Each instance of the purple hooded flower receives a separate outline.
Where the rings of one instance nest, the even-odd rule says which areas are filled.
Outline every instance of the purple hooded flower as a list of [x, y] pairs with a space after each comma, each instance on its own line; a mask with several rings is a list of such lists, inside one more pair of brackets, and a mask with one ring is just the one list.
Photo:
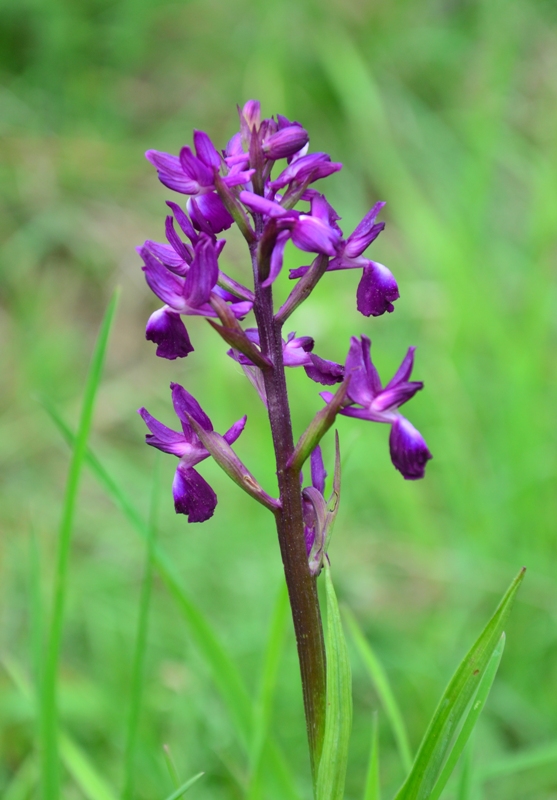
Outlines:
[[296, 157], [293, 157], [290, 163], [280, 175], [273, 181], [269, 182], [269, 188], [274, 192], [288, 187], [289, 190], [309, 185], [317, 180], [328, 176], [342, 169], [342, 164], [338, 162], [331, 162], [331, 158], [328, 154], [321, 152], [309, 154], [301, 153]]
[[[394, 309], [393, 302], [399, 298], [399, 292], [397, 282], [388, 268], [378, 262], [367, 259], [362, 254], [384, 228], [385, 222], [376, 222], [377, 216], [384, 206], [385, 202], [378, 202], [367, 214], [346, 241], [340, 243], [335, 257], [330, 261], [326, 271], [329, 272], [339, 270], [361, 268], [363, 272], [357, 291], [357, 309], [365, 316], [379, 316], [387, 312], [391, 313]], [[305, 266], [290, 271], [290, 279], [302, 277], [310, 268]], [[330, 220], [339, 218], [329, 205], [330, 211], [336, 216]]]
[[[153, 417], [143, 407], [138, 411], [150, 431], [146, 436], [146, 443], [164, 452], [177, 456], [179, 460], [173, 484], [173, 494], [176, 513], [186, 514], [189, 522], [204, 522], [213, 515], [217, 502], [216, 494], [211, 487], [193, 467], [209, 456], [209, 452], [203, 447], [188, 418], [189, 414], [205, 431], [213, 431], [213, 425], [194, 397], [178, 384], [171, 384], [173, 406], [182, 426], [182, 432], [177, 432], [167, 427]], [[223, 435], [228, 444], [232, 444], [243, 431], [246, 421], [246, 416], [239, 420]]]
[[138, 251], [144, 262], [143, 270], [149, 287], [166, 304], [149, 318], [146, 329], [146, 338], [158, 344], [157, 355], [169, 359], [187, 356], [193, 349], [186, 329], [179, 315], [217, 316], [209, 302], [213, 291], [227, 299], [234, 298], [230, 308], [239, 319], [251, 310], [251, 301], [242, 301], [216, 286], [219, 275], [217, 258], [219, 250], [212, 237], [202, 233], [196, 236], [193, 248], [187, 249], [176, 235], [176, 240], [184, 246], [184, 252], [178, 255], [178, 244], [169, 237], [172, 247], [147, 241]]
[[[347, 394], [350, 404], [342, 409], [341, 414], [361, 419], [391, 424], [390, 452], [393, 464], [402, 474], [404, 478], [412, 480], [424, 477], [425, 463], [432, 457], [424, 440], [415, 428], [398, 412], [398, 408], [412, 398], [417, 391], [423, 388], [423, 383], [409, 380], [412, 371], [415, 347], [410, 347], [399, 368], [389, 383], [384, 388], [370, 356], [371, 343], [368, 337], [362, 336], [360, 340], [353, 336], [345, 366], [345, 376], [350, 378]], [[324, 391], [321, 395], [328, 403], [334, 395]]]
[[[313, 354], [314, 338], [306, 336], [297, 338], [295, 333], [291, 332], [283, 342], [283, 362], [285, 367], [294, 367], [303, 366], [306, 373], [312, 380], [323, 385], [333, 385], [342, 381], [344, 372], [344, 368], [334, 362], [328, 361]], [[245, 355], [234, 349], [228, 350], [228, 355], [242, 366], [249, 380], [256, 389], [262, 400], [266, 404], [265, 390], [261, 370]], [[257, 329], [249, 328], [245, 332], [248, 339], [259, 346], [259, 333]]]
[[238, 197], [250, 211], [261, 214], [268, 219], [263, 238], [272, 237], [275, 241], [271, 259], [269, 276], [263, 285], [268, 285], [274, 281], [282, 268], [284, 247], [289, 238], [302, 251], [334, 256], [341, 241], [341, 234], [336, 224], [331, 224], [329, 211], [330, 207], [322, 195], [315, 193], [311, 198], [311, 210], [310, 214], [291, 209], [286, 209], [277, 202], [243, 190]]
[[[171, 189], [190, 196], [187, 206], [194, 225], [198, 230], [214, 234], [229, 228], [233, 222], [233, 218], [226, 209], [221, 199], [215, 190], [214, 175], [220, 171], [223, 161], [208, 135], [202, 131], [194, 130], [194, 138], [195, 156], [189, 146], [182, 147], [179, 157], [155, 150], [148, 150], [145, 157], [156, 167], [160, 182]], [[243, 171], [240, 166], [233, 167], [222, 179], [228, 187], [243, 185], [249, 182], [252, 173]]]

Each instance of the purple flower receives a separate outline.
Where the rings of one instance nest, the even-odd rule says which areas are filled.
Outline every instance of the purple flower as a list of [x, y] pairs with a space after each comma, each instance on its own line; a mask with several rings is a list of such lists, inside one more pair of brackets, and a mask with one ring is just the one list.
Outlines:
[[[226, 209], [221, 199], [215, 190], [214, 179], [215, 172], [219, 172], [224, 163], [208, 135], [202, 131], [194, 130], [194, 137], [195, 156], [189, 146], [182, 147], [179, 157], [155, 150], [148, 150], [145, 157], [155, 166], [160, 181], [170, 189], [190, 196], [188, 207], [194, 226], [199, 230], [213, 235], [229, 228], [233, 222], [233, 218]], [[243, 185], [250, 181], [251, 174], [235, 166], [221, 179], [229, 186]]]
[[[376, 222], [377, 216], [384, 206], [385, 202], [378, 202], [367, 214], [346, 241], [340, 243], [335, 256], [329, 263], [326, 272], [348, 269], [361, 268], [363, 272], [357, 291], [357, 309], [365, 316], [378, 316], [394, 310], [393, 302], [399, 298], [399, 292], [397, 282], [388, 268], [380, 263], [364, 258], [362, 254], [384, 228], [385, 222]], [[290, 271], [290, 279], [302, 277], [310, 267], [301, 267]], [[331, 225], [339, 218], [329, 205]]]
[[302, 251], [334, 256], [341, 241], [341, 234], [337, 226], [330, 221], [329, 205], [322, 195], [315, 193], [311, 198], [311, 213], [307, 214], [291, 209], [286, 209], [277, 202], [243, 190], [238, 197], [248, 209], [267, 218], [263, 239], [270, 238], [275, 240], [270, 267], [270, 275], [263, 285], [268, 285], [274, 281], [282, 268], [284, 247], [289, 238]]
[[342, 169], [342, 164], [338, 162], [331, 162], [331, 158], [328, 154], [321, 152], [310, 154], [301, 154], [297, 157], [292, 158], [291, 162], [277, 178], [269, 183], [269, 188], [275, 192], [286, 187], [290, 190], [303, 186], [309, 185], [317, 180], [328, 176]]
[[[333, 385], [342, 381], [344, 373], [344, 368], [334, 362], [328, 361], [313, 354], [314, 338], [306, 336], [297, 338], [295, 333], [291, 332], [283, 342], [283, 362], [285, 367], [294, 367], [303, 366], [306, 373], [312, 380], [323, 385]], [[263, 379], [261, 371], [247, 356], [234, 349], [228, 350], [228, 355], [242, 366], [249, 380], [256, 389], [262, 400], [266, 405], [266, 399]], [[250, 328], [244, 331], [249, 340], [259, 346], [260, 342], [258, 329]]]
[[213, 291], [227, 299], [234, 298], [230, 308], [239, 319], [251, 310], [251, 301], [241, 301], [216, 286], [219, 275], [217, 257], [219, 250], [212, 237], [202, 233], [196, 236], [192, 252], [184, 249], [182, 261], [177, 251], [178, 247], [174, 240], [171, 247], [150, 242], [137, 249], [144, 262], [143, 269], [147, 283], [154, 293], [165, 303], [164, 307], [153, 314], [147, 323], [146, 338], [158, 344], [157, 355], [169, 359], [187, 356], [193, 349], [186, 329], [179, 315], [197, 315], [211, 317], [217, 316], [209, 302]]
[[[204, 522], [213, 515], [217, 502], [216, 494], [211, 487], [193, 467], [209, 456], [209, 452], [203, 447], [188, 418], [189, 414], [205, 431], [212, 431], [213, 427], [211, 421], [194, 398], [180, 384], [171, 383], [173, 405], [182, 427], [182, 432], [177, 432], [167, 427], [150, 415], [146, 409], [142, 408], [138, 411], [150, 431], [146, 436], [146, 443], [164, 452], [177, 456], [179, 460], [173, 484], [173, 494], [176, 513], [186, 514], [189, 522]], [[243, 431], [246, 421], [246, 416], [239, 420], [223, 435], [228, 444], [232, 444]]]
[[[350, 404], [341, 410], [340, 414], [361, 419], [391, 424], [390, 448], [393, 465], [402, 473], [404, 478], [412, 480], [424, 477], [425, 463], [432, 457], [424, 440], [415, 428], [398, 412], [398, 408], [412, 398], [417, 391], [423, 388], [423, 383], [409, 380], [412, 371], [415, 347], [410, 347], [399, 368], [389, 383], [384, 388], [370, 356], [371, 343], [368, 337], [362, 335], [361, 340], [353, 336], [345, 366], [345, 376], [350, 378], [347, 394]], [[334, 395], [324, 391], [321, 395], [328, 403]]]

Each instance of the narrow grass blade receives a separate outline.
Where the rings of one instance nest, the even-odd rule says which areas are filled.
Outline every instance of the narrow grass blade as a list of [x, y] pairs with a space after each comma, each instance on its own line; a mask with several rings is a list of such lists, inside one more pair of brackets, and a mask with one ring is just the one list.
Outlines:
[[158, 502], [159, 480], [159, 457], [155, 462], [150, 506], [145, 566], [140, 599], [140, 604], [131, 681], [131, 697], [125, 751], [123, 800], [132, 800], [135, 771], [134, 766], [138, 727], [143, 690], [145, 655], [147, 646], [148, 619], [150, 606], [153, 577], [153, 562], [156, 531], [156, 519]]
[[[253, 735], [253, 713], [252, 704], [241, 676], [210, 624], [183, 588], [181, 580], [169, 557], [160, 545], [156, 544], [153, 552], [154, 563], [161, 577], [187, 624], [191, 635], [198, 649], [210, 667], [214, 682], [226, 705], [240, 742], [248, 755]], [[94, 454], [89, 450], [87, 454], [87, 464], [99, 482], [139, 535], [148, 540], [148, 528], [142, 517], [128, 497]], [[299, 795], [293, 782], [292, 776], [284, 757], [272, 739], [267, 745], [269, 755], [267, 766], [281, 788], [285, 799], [299, 800]], [[74, 435], [51, 404], [43, 398], [42, 403], [46, 411], [69, 445], [73, 445]]]
[[253, 742], [250, 755], [250, 778], [245, 800], [253, 800], [258, 790], [258, 782], [263, 764], [264, 746], [267, 738], [276, 690], [276, 685], [289, 609], [288, 594], [286, 585], [283, 581], [278, 594], [270, 627], [270, 632], [264, 660], [259, 696], [255, 711]]
[[163, 752], [167, 768], [172, 782], [176, 790], [180, 784], [179, 776], [168, 744], [163, 744]]
[[485, 705], [501, 661], [505, 644], [505, 634], [503, 633], [491, 657], [487, 667], [482, 677], [474, 699], [455, 742], [449, 754], [433, 790], [427, 800], [439, 800], [446, 785], [462, 753], [466, 746], [479, 717]]
[[343, 800], [349, 743], [352, 721], [352, 693], [350, 664], [337, 601], [328, 562], [325, 558], [324, 568], [327, 603], [327, 666], [326, 715], [323, 748], [319, 764], [316, 786], [316, 800]]
[[365, 786], [363, 800], [380, 800], [379, 752], [378, 719], [378, 712], [374, 712], [373, 717], [372, 727], [371, 746]]
[[111, 329], [114, 320], [119, 294], [116, 289], [109, 304], [100, 329], [86, 381], [80, 419], [69, 469], [58, 539], [54, 584], [54, 595], [50, 628], [44, 666], [40, 721], [42, 745], [41, 771], [43, 800], [58, 800], [60, 791], [59, 779], [57, 688], [58, 668], [61, 644], [69, 558], [74, 516], [81, 474], [87, 451], [87, 444], [92, 423], [95, 400], [100, 383]]
[[423, 739], [410, 774], [396, 796], [396, 800], [428, 800], [441, 772], [444, 761], [450, 754], [455, 736], [462, 722], [469, 704], [476, 693], [479, 685], [491, 661], [492, 656], [500, 641], [514, 598], [524, 576], [524, 568], [517, 576], [507, 591], [492, 617], [457, 669], [442, 697]]
[[181, 797], [206, 773], [200, 772], [181, 786], [174, 792], [165, 799], [167, 800], [177, 800]]
[[395, 739], [403, 767], [406, 772], [410, 770], [412, 763], [412, 757], [407, 732], [402, 715], [388, 680], [387, 675], [375, 653], [364, 635], [352, 612], [344, 607], [343, 612], [353, 639], [362, 659], [388, 719]]
[[496, 778], [512, 775], [527, 770], [552, 764], [557, 765], [557, 742], [553, 742], [548, 744], [504, 757], [479, 770], [479, 777], [482, 782]]

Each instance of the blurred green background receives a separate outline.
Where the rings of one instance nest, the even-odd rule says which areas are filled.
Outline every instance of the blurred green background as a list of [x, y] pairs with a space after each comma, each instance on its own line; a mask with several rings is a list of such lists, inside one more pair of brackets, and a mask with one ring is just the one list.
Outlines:
[[[236, 103], [259, 97], [265, 115], [282, 113], [305, 124], [314, 150], [325, 150], [346, 167], [323, 184], [348, 233], [376, 200], [385, 199], [387, 228], [371, 250], [398, 278], [401, 296], [392, 315], [366, 320], [354, 308], [358, 275], [332, 273], [292, 321], [292, 328], [315, 337], [318, 354], [343, 362], [350, 334], [368, 334], [381, 375], [390, 379], [409, 344], [418, 345], [415, 375], [426, 387], [406, 409], [434, 452], [424, 482], [405, 483], [389, 462], [386, 427], [340, 419], [344, 489], [330, 556], [339, 596], [356, 614], [389, 674], [416, 747], [443, 687], [521, 564], [530, 570], [512, 616], [502, 668], [476, 735], [473, 756], [478, 798], [526, 800], [557, 798], [556, 761], [488, 779], [488, 765], [557, 740], [556, 473], [557, 7], [552, 0], [328, 0], [269, 0], [265, 3], [217, 0], [2, 0], [0, 7], [1, 202], [0, 369], [1, 568], [0, 779], [6, 799], [36, 797], [36, 730], [33, 704], [20, 689], [33, 680], [33, 597], [49, 615], [54, 554], [70, 451], [39, 402], [46, 397], [75, 429], [94, 337], [115, 284], [124, 288], [95, 417], [92, 446], [146, 518], [156, 453], [143, 445], [144, 426], [135, 412], [142, 405], [171, 425], [170, 380], [180, 381], [198, 398], [220, 431], [248, 412], [248, 426], [236, 449], [269, 490], [274, 486], [269, 434], [257, 397], [203, 320], [187, 324], [197, 352], [179, 363], [159, 360], [144, 338], [144, 322], [157, 304], [144, 283], [134, 247], [147, 238], [163, 240], [166, 191], [142, 154], [149, 147], [176, 153], [200, 127], [222, 148], [237, 128]], [[132, 663], [145, 545], [89, 472], [84, 473], [76, 521], [61, 669], [60, 700], [64, 728], [118, 797], [122, 776]], [[255, 698], [270, 620], [280, 581], [280, 561], [271, 519], [208, 461], [201, 468], [220, 496], [216, 515], [201, 527], [173, 514], [170, 487], [175, 461], [163, 456], [158, 537], [181, 576], [184, 588], [215, 629]], [[207, 774], [190, 796], [215, 800], [244, 797], [247, 761], [209, 668], [174, 600], [156, 574], [150, 616], [135, 774], [137, 799], [162, 798], [173, 791], [161, 748], [169, 743], [182, 780], [203, 769]], [[272, 726], [302, 795], [308, 797], [309, 780], [298, 674], [290, 625], [280, 668]], [[354, 652], [355, 721], [346, 798], [360, 798], [376, 696]], [[320, 403], [315, 389], [298, 370], [289, 375], [296, 432], [301, 432]], [[390, 797], [403, 777], [389, 729], [381, 717], [381, 752], [385, 796]], [[232, 275], [248, 276], [243, 245], [231, 234], [222, 258]], [[64, 772], [64, 798], [90, 797], [71, 772]], [[40, 582], [33, 570], [33, 539], [38, 545]], [[279, 297], [289, 289], [285, 274], [276, 285]], [[260, 797], [281, 797], [270, 785]]]

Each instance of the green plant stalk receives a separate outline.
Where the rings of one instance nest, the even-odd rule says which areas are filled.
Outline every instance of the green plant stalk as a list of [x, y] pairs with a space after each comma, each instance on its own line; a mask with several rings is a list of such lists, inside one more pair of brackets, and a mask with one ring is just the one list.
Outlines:
[[114, 320], [119, 294], [118, 288], [114, 293], [106, 311], [97, 340], [86, 382], [82, 409], [69, 469], [57, 546], [52, 613], [42, 680], [40, 725], [41, 735], [41, 779], [43, 800], [58, 800], [60, 795], [57, 689], [57, 684], [67, 586], [69, 558], [76, 502], [82, 469], [87, 453], [87, 444], [92, 423], [95, 400], [100, 383], [111, 329]]

